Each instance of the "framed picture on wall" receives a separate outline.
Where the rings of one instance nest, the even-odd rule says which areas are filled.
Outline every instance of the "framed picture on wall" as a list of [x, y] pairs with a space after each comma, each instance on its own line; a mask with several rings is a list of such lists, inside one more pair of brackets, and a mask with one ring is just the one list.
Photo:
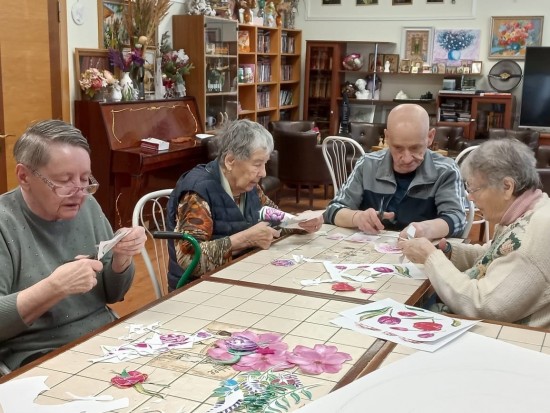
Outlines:
[[123, 0], [97, 0], [98, 10], [98, 21], [99, 47], [107, 49], [110, 48], [118, 48], [122, 45], [129, 45], [130, 43], [127, 32], [124, 27], [123, 16], [127, 2]]
[[94, 68], [101, 70], [108, 70], [113, 72], [113, 68], [109, 60], [108, 50], [102, 49], [92, 49], [76, 48], [74, 53], [75, 61], [75, 75], [77, 82], [78, 89], [80, 89], [78, 81], [80, 80], [81, 76], [87, 69]]
[[471, 73], [474, 74], [480, 74], [482, 71], [482, 61], [473, 61], [471, 65]]
[[418, 60], [427, 63], [431, 63], [432, 53], [432, 47], [433, 27], [404, 27], [402, 30], [401, 55], [401, 59]]
[[341, 0], [322, 0], [322, 5], [341, 5]]
[[356, 0], [356, 6], [369, 5], [378, 5], [378, 0]]
[[392, 5], [411, 5], [413, 4], [412, 0], [392, 0]]
[[525, 60], [526, 47], [533, 46], [541, 46], [543, 24], [544, 16], [509, 16], [505, 17], [491, 17], [491, 27], [489, 59], [508, 59]]

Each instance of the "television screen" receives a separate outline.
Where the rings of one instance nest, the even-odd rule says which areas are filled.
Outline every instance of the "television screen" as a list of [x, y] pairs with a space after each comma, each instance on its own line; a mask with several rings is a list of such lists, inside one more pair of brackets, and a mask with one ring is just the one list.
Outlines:
[[541, 129], [550, 128], [550, 47], [527, 47], [526, 51], [524, 69], [523, 85], [519, 127], [539, 128]]

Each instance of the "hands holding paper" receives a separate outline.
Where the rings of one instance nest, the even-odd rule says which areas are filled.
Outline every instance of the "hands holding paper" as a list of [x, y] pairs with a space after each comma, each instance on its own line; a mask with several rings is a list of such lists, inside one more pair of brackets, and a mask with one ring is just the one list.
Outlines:
[[[356, 227], [367, 234], [373, 235], [378, 233], [385, 228], [381, 220], [391, 220], [395, 218], [395, 213], [391, 212], [376, 211], [373, 207], [368, 209], [363, 211], [359, 210], [355, 211], [351, 210], [341, 210], [336, 216], [336, 225], [347, 227]], [[345, 219], [349, 220], [350, 225], [344, 225], [339, 223], [340, 219]], [[344, 211], [348, 212], [344, 216]]]
[[140, 226], [129, 228], [120, 229], [128, 232], [112, 247], [113, 251], [112, 264], [111, 264], [113, 271], [120, 273], [124, 271], [130, 264], [133, 256], [139, 254], [144, 245], [147, 238], [145, 234], [145, 229]]

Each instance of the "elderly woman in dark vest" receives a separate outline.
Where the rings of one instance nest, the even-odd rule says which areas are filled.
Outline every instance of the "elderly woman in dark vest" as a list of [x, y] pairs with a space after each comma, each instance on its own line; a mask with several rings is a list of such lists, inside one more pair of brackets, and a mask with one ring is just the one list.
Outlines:
[[[236, 256], [252, 248], [268, 249], [273, 241], [281, 235], [280, 231], [271, 227], [265, 222], [259, 222], [259, 211], [264, 206], [277, 207], [261, 190], [259, 182], [266, 174], [265, 166], [274, 147], [272, 136], [263, 126], [251, 121], [243, 119], [231, 123], [215, 138], [220, 140], [218, 157], [205, 165], [199, 165], [180, 177], [170, 198], [168, 206], [169, 227], [178, 232], [188, 233], [198, 240], [202, 252], [200, 261], [193, 273], [193, 277], [197, 277], [230, 261]], [[175, 249], [170, 250], [170, 263], [168, 281], [170, 289], [175, 288], [183, 272], [182, 268], [188, 267], [193, 257], [193, 249], [189, 242], [183, 240], [175, 242]], [[317, 220], [311, 220], [300, 224], [304, 231], [315, 232], [321, 227]]]

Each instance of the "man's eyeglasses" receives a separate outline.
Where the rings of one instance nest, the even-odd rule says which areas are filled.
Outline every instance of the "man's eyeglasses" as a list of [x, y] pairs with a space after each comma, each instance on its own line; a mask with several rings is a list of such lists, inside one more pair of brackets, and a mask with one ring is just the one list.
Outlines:
[[472, 188], [467, 182], [464, 183], [467, 193], [471, 195], [474, 194], [479, 191], [486, 188], [489, 185], [483, 185], [476, 188]]
[[86, 186], [61, 186], [54, 183], [49, 179], [42, 175], [36, 170], [32, 170], [32, 173], [43, 181], [57, 196], [62, 197], [68, 197], [72, 196], [81, 190], [88, 194], [93, 194], [98, 190], [99, 184], [95, 178], [90, 174], [89, 180], [90, 184]]

